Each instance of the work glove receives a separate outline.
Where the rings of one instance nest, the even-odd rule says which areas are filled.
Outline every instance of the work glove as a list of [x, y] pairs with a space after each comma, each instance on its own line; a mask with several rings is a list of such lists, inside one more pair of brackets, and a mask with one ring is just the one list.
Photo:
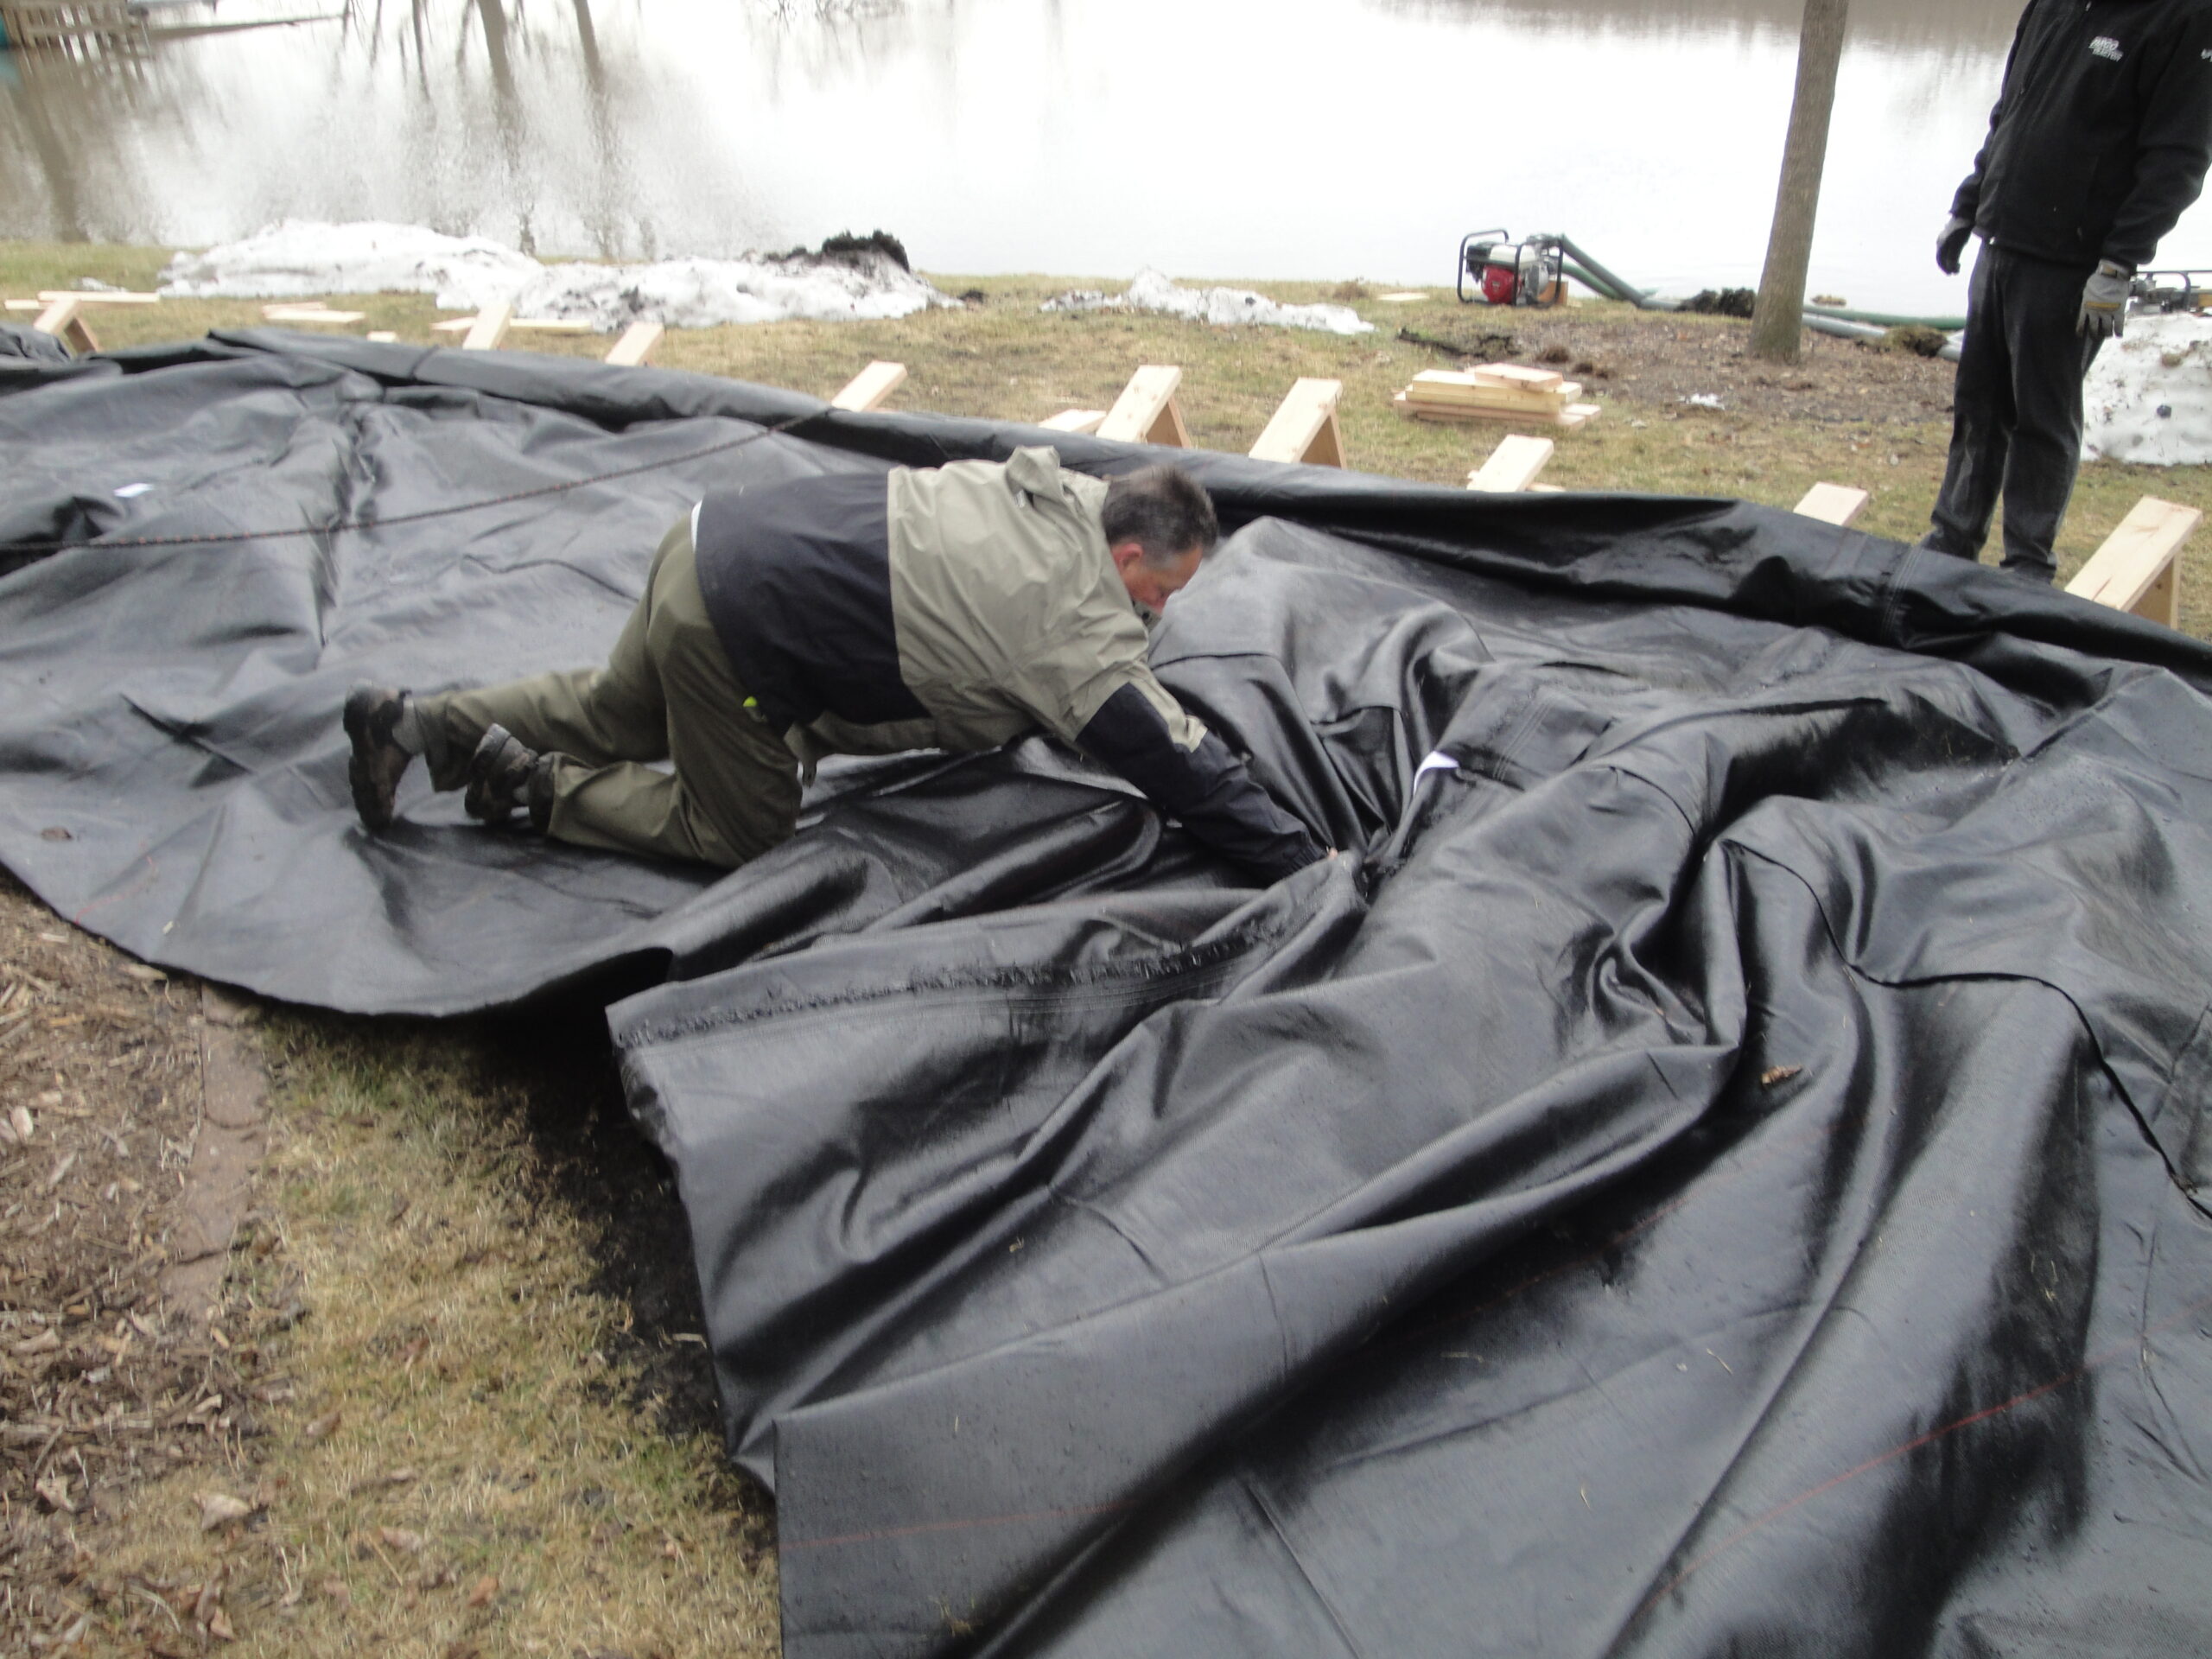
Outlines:
[[1955, 216], [1948, 221], [1939, 237], [1936, 247], [1936, 264], [1945, 275], [1957, 275], [1960, 270], [1962, 252], [1973, 230], [1973, 221]]
[[2101, 340], [2120, 336], [2124, 331], [2125, 313], [2133, 275], [2130, 269], [2110, 260], [2103, 260], [2085, 284], [2077, 321], [2077, 334]]

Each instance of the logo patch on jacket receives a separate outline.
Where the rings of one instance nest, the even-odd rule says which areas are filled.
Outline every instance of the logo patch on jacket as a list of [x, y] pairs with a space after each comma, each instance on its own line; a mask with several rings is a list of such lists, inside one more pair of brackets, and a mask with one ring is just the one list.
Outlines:
[[2111, 61], [2120, 62], [2124, 54], [2121, 44], [2112, 36], [2098, 36], [2092, 40], [2088, 48], [2091, 54]]

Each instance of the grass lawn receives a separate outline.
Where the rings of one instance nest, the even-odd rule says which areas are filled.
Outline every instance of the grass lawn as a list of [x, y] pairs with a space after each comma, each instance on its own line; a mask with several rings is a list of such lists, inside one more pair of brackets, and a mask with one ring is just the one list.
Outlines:
[[[253, 1401], [254, 1428], [229, 1455], [92, 1489], [81, 1515], [12, 1497], [0, 1546], [16, 1564], [0, 1641], [84, 1626], [90, 1650], [200, 1652], [213, 1605], [243, 1655], [378, 1649], [451, 1659], [502, 1653], [739, 1654], [773, 1649], [775, 1570], [764, 1501], [727, 1471], [702, 1414], [706, 1357], [680, 1297], [643, 1306], [638, 1284], [606, 1270], [625, 1205], [617, 1184], [578, 1171], [622, 1135], [610, 1080], [520, 1058], [511, 1031], [278, 1014], [258, 1031], [274, 1080], [272, 1138], [217, 1329]], [[982, 289], [983, 303], [887, 323], [777, 324], [670, 334], [654, 363], [830, 394], [874, 357], [910, 366], [893, 406], [1033, 421], [1069, 407], [1106, 408], [1138, 363], [1181, 365], [1183, 410], [1196, 444], [1243, 453], [1297, 376], [1343, 379], [1341, 419], [1351, 460], [1363, 470], [1455, 486], [1510, 427], [1437, 427], [1398, 420], [1388, 401], [1414, 372], [1451, 361], [1396, 334], [1465, 325], [1448, 293], [1410, 305], [1355, 301], [1378, 331], [1357, 338], [1118, 315], [1041, 315], [1038, 303], [1081, 278], [936, 277], [946, 292]], [[1948, 418], [1871, 410], [1863, 420], [1771, 419], [1646, 402], [1595, 382], [1603, 418], [1560, 441], [1545, 481], [1571, 488], [1734, 496], [1786, 507], [1821, 479], [1872, 491], [1860, 528], [1908, 539], [1922, 531], [1942, 473]], [[2086, 467], [2060, 551], [2067, 576], [2144, 493], [2212, 510], [2212, 469]], [[21, 298], [85, 277], [150, 289], [165, 254], [128, 247], [0, 244], [0, 294]], [[171, 302], [87, 312], [104, 346], [124, 346], [263, 324], [258, 302]], [[440, 315], [426, 296], [328, 296], [374, 327], [424, 344]], [[1592, 305], [1563, 321], [1664, 330], [1676, 345], [1744, 325]], [[2212, 632], [2212, 535], [2184, 556], [2183, 626]], [[239, 1497], [251, 1514], [203, 1529], [207, 1491]], [[1328, 284], [1263, 283], [1287, 302], [1333, 297]], [[550, 337], [537, 350], [598, 356], [608, 341]], [[654, 1270], [680, 1286], [692, 1270], [673, 1242]], [[26, 938], [54, 920], [11, 888]], [[0, 952], [0, 992], [34, 970]], [[38, 1246], [0, 1228], [0, 1262]], [[97, 1081], [79, 1079], [86, 1111], [98, 1113]]]

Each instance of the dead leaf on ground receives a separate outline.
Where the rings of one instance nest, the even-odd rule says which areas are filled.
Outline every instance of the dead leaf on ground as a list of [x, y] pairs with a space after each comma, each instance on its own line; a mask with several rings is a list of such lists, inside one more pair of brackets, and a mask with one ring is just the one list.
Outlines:
[[31, 1357], [59, 1351], [63, 1346], [58, 1333], [49, 1327], [36, 1336], [13, 1344], [12, 1351], [17, 1357]]
[[168, 976], [163, 971], [143, 963], [128, 963], [120, 964], [122, 972], [132, 978], [149, 984], [165, 982]]
[[19, 1143], [28, 1144], [34, 1137], [35, 1126], [33, 1116], [27, 1108], [17, 1104], [9, 1114], [9, 1120]]
[[1798, 1075], [1804, 1070], [1802, 1065], [1772, 1066], [1761, 1072], [1759, 1079], [1762, 1087], [1770, 1088]]
[[35, 1489], [38, 1496], [47, 1503], [52, 1510], [74, 1515], [78, 1508], [71, 1497], [67, 1477], [57, 1474], [45, 1477], [35, 1482]]
[[466, 1599], [466, 1605], [472, 1609], [482, 1608], [495, 1599], [501, 1586], [498, 1577], [487, 1574], [481, 1577], [473, 1585]]
[[342, 1608], [350, 1607], [352, 1600], [350, 1587], [342, 1580], [334, 1576], [324, 1579], [318, 1586], [320, 1592], [327, 1600]]
[[304, 1438], [310, 1443], [317, 1442], [331, 1435], [342, 1424], [342, 1411], [334, 1410], [311, 1421], [304, 1428]]
[[411, 1529], [389, 1527], [379, 1527], [378, 1534], [379, 1540], [388, 1547], [410, 1554], [420, 1552], [423, 1548], [426, 1541], [423, 1535]]
[[384, 1488], [402, 1486], [413, 1483], [417, 1478], [417, 1471], [411, 1467], [402, 1467], [356, 1482], [351, 1489], [352, 1493], [358, 1495]]
[[219, 1604], [205, 1624], [207, 1633], [212, 1639], [226, 1642], [235, 1641], [236, 1635], [225, 1610]]
[[207, 1491], [197, 1494], [202, 1531], [211, 1531], [230, 1522], [245, 1520], [254, 1512], [256, 1505], [235, 1496], [218, 1491]]

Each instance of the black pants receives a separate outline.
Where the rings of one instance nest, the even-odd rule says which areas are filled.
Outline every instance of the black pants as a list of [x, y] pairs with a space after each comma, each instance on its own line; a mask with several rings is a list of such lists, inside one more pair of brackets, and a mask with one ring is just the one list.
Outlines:
[[2075, 480], [2083, 424], [2082, 379], [2101, 341], [2076, 332], [2086, 270], [2037, 260], [1987, 245], [1978, 257], [1971, 277], [1968, 315], [1955, 387], [1954, 429], [1944, 479], [1924, 545], [1970, 559], [1978, 558], [2001, 489], [2004, 508], [2004, 569], [2049, 582], [2056, 575], [2055, 542]]

